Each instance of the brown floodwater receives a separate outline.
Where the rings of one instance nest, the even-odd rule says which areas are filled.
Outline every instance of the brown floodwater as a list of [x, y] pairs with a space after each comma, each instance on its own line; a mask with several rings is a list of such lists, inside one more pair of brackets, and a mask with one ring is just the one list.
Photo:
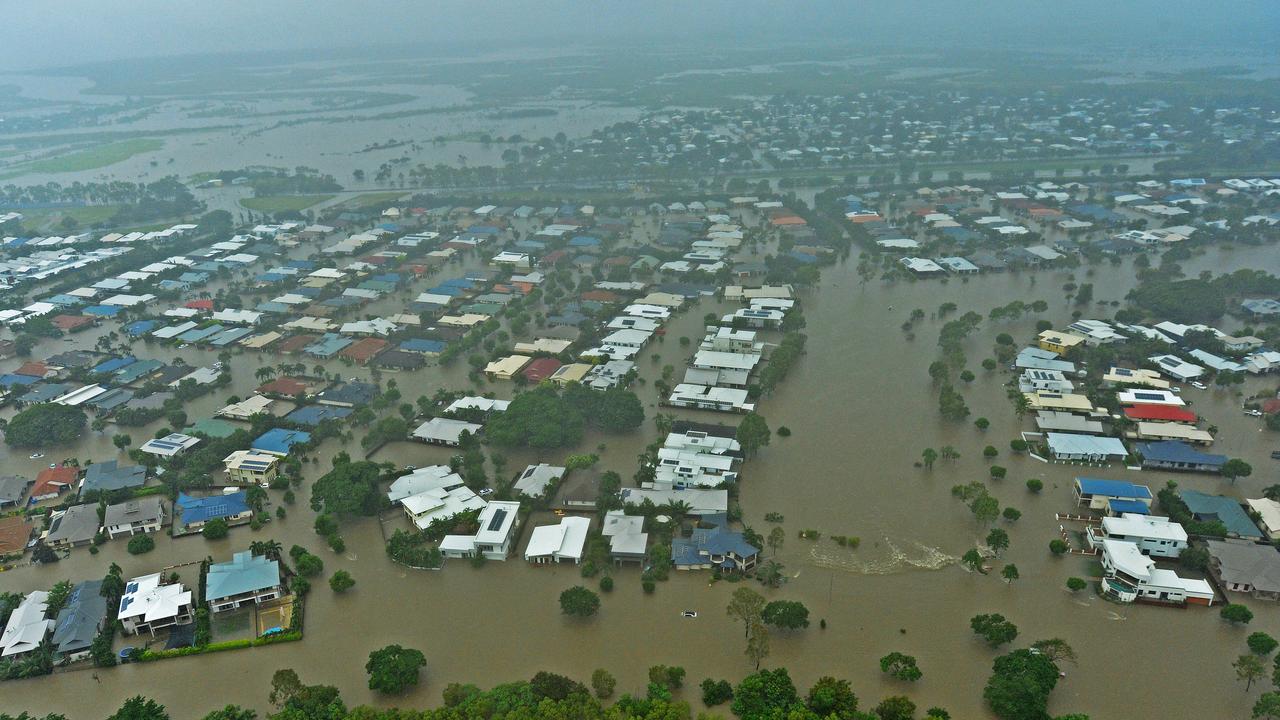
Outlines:
[[[1055, 512], [1072, 509], [1070, 482], [1077, 473], [1127, 478], [1157, 488], [1172, 477], [1188, 488], [1254, 496], [1277, 475], [1267, 453], [1275, 441], [1242, 412], [1233, 392], [1186, 390], [1197, 411], [1221, 429], [1217, 450], [1252, 462], [1256, 473], [1232, 486], [1216, 477], [1063, 466], [1007, 456], [1008, 441], [1032, 422], [1016, 418], [1003, 390], [1009, 374], [978, 369], [999, 331], [1030, 338], [1036, 318], [981, 326], [966, 349], [978, 379], [962, 390], [975, 416], [992, 420], [987, 432], [940, 420], [926, 368], [936, 355], [937, 319], [920, 322], [911, 340], [898, 328], [913, 307], [931, 312], [947, 300], [982, 314], [1013, 299], [1050, 301], [1045, 318], [1065, 322], [1073, 309], [1060, 289], [1073, 273], [1054, 271], [983, 276], [964, 282], [860, 283], [855, 258], [826, 270], [821, 287], [804, 294], [809, 353], [760, 409], [772, 425], [792, 428], [744, 466], [741, 496], [747, 523], [763, 530], [768, 511], [785, 515], [786, 542], [779, 554], [789, 581], [766, 596], [800, 600], [812, 609], [813, 626], [797, 633], [774, 633], [766, 666], [788, 668], [801, 688], [825, 674], [848, 678], [866, 707], [889, 694], [908, 694], [921, 708], [940, 704], [958, 718], [989, 717], [980, 694], [996, 653], [974, 638], [967, 621], [978, 612], [1002, 612], [1022, 630], [1016, 645], [1054, 636], [1067, 640], [1080, 655], [1052, 696], [1052, 713], [1085, 712], [1096, 720], [1123, 717], [1246, 717], [1261, 688], [1245, 694], [1230, 665], [1253, 629], [1280, 635], [1272, 605], [1236, 597], [1258, 613], [1247, 631], [1223, 623], [1215, 610], [1113, 605], [1087, 591], [1072, 595], [1063, 588], [1066, 577], [1090, 573], [1084, 559], [1050, 557], [1046, 545], [1056, 532]], [[305, 488], [287, 518], [256, 532], [236, 527], [225, 541], [159, 538], [154, 553], [128, 556], [123, 542], [107, 543], [96, 557], [82, 550], [52, 567], [26, 566], [0, 575], [0, 591], [46, 588], [59, 580], [101, 577], [108, 562], [117, 561], [129, 576], [205, 557], [224, 558], [256, 538], [303, 544], [322, 555], [326, 573], [346, 568], [359, 584], [340, 597], [318, 582], [307, 600], [306, 638], [296, 643], [0, 684], [0, 709], [62, 712], [75, 719], [103, 716], [132, 694], [154, 696], [178, 718], [197, 717], [230, 701], [265, 711], [271, 672], [290, 666], [307, 682], [337, 685], [348, 704], [435, 706], [450, 681], [487, 686], [550, 670], [584, 680], [599, 666], [619, 676], [619, 692], [643, 692], [651, 664], [683, 665], [690, 681], [681, 696], [697, 706], [696, 683], [705, 677], [738, 679], [751, 671], [738, 628], [723, 611], [735, 584], [710, 582], [708, 573], [676, 573], [651, 596], [641, 592], [638, 569], [622, 568], [597, 617], [587, 621], [565, 620], [556, 603], [561, 590], [583, 582], [575, 566], [533, 567], [517, 559], [474, 567], [455, 560], [439, 572], [407, 570], [386, 559], [376, 519], [358, 519], [343, 527], [348, 552], [335, 557], [313, 533]], [[1023, 511], [1002, 562], [1017, 563], [1022, 578], [1011, 585], [958, 567], [957, 558], [986, 535], [948, 488], [988, 476], [980, 448], [989, 443], [999, 448], [1009, 479], [989, 483], [998, 499]], [[366, 654], [391, 642], [422, 649], [429, 661], [419, 688], [387, 701], [365, 688]], [[698, 337], [704, 313], [728, 307], [708, 298], [671, 321], [667, 340], [641, 353], [642, 396], [651, 417], [657, 399], [651, 383], [665, 363], [681, 366], [693, 349], [679, 347], [679, 336]], [[639, 433], [586, 438], [579, 452], [603, 444], [602, 465], [631, 478], [637, 454], [657, 435], [650, 421]], [[1189, 274], [1246, 267], [1278, 270], [1273, 250], [1244, 248], [1213, 253], [1183, 264]], [[1129, 261], [1074, 271], [1075, 280], [1094, 282], [1097, 300], [1121, 299], [1134, 282]], [[442, 387], [466, 388], [465, 366], [394, 374], [407, 400]], [[259, 356], [236, 355], [234, 387], [192, 403], [190, 417], [204, 417], [233, 394], [252, 389]], [[891, 650], [916, 655], [925, 677], [908, 686], [883, 679], [876, 660]], [[379, 451], [374, 459], [421, 465], [448, 461], [448, 450], [398, 442]], [[950, 444], [963, 456], [927, 471], [913, 466], [923, 448]], [[87, 439], [73, 454], [100, 459], [116, 456], [107, 432]], [[329, 439], [307, 469], [307, 484], [320, 476], [337, 450], [359, 451]], [[568, 454], [509, 452], [508, 469]], [[23, 456], [5, 458], [6, 472], [35, 472], [41, 464]], [[733, 416], [675, 410], [682, 419], [734, 422]], [[831, 534], [859, 536], [858, 550], [843, 549], [826, 538]], [[1045, 480], [1044, 493], [1031, 496], [1022, 483], [1031, 476]], [[191, 362], [213, 360], [214, 354], [192, 348], [179, 352]], [[1246, 393], [1273, 387], [1274, 380], [1249, 379]], [[816, 543], [796, 537], [806, 527], [824, 533]], [[481, 387], [509, 398], [512, 388], [500, 383]], [[346, 376], [367, 373], [333, 365]]]

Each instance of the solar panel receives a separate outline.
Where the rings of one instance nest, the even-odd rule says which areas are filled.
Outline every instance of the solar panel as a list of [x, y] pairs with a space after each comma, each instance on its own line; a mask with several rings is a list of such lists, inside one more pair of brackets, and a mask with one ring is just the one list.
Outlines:
[[508, 510], [502, 509], [497, 509], [494, 514], [487, 528], [488, 531], [497, 531], [502, 527]]
[[132, 582], [127, 584], [126, 589], [126, 593], [132, 593], [137, 592], [139, 587], [137, 583]]

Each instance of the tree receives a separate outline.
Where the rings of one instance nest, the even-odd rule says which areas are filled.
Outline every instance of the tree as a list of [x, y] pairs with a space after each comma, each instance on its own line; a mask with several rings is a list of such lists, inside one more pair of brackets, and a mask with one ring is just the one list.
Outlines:
[[1010, 584], [1015, 580], [1019, 578], [1019, 572], [1015, 564], [1010, 563], [1005, 565], [1002, 569], [1001, 574], [1005, 581]]
[[383, 471], [382, 465], [369, 461], [351, 461], [340, 456], [335, 459], [332, 469], [313, 483], [311, 501], [313, 508], [338, 517], [376, 514], [381, 508], [386, 499], [379, 486]]
[[970, 508], [977, 522], [982, 526], [988, 526], [999, 517], [1000, 510], [999, 501], [991, 495], [984, 492], [980, 494], [971, 501]]
[[762, 612], [765, 606], [765, 598], [761, 595], [748, 587], [740, 587], [735, 590], [727, 607], [727, 614], [732, 618], [744, 623], [744, 637], [749, 635], [752, 624], [762, 622]]
[[1087, 583], [1084, 579], [1077, 577], [1070, 577], [1066, 582], [1067, 588], [1072, 592], [1077, 592], [1087, 587]]
[[113, 714], [107, 720], [169, 720], [170, 717], [164, 706], [150, 699], [138, 695], [130, 698]]
[[841, 720], [850, 720], [863, 717], [857, 714], [858, 700], [847, 680], [824, 676], [819, 679], [810, 689], [804, 703], [808, 709], [823, 718], [837, 717]]
[[1076, 664], [1077, 658], [1075, 651], [1066, 641], [1060, 638], [1051, 638], [1033, 643], [1031, 647], [1056, 663], [1064, 661]]
[[1261, 656], [1266, 656], [1275, 650], [1280, 643], [1267, 633], [1259, 631], [1250, 634], [1246, 640], [1247, 645], [1251, 651]]
[[[585, 420], [581, 411], [549, 385], [542, 385], [532, 390], [516, 395], [505, 411], [490, 418], [485, 428], [487, 437], [494, 445], [505, 447], [553, 448], [574, 445], [581, 441], [584, 430]], [[580, 388], [581, 393], [593, 393], [588, 388]]]
[[1011, 622], [1005, 619], [1003, 615], [996, 613], [990, 614], [981, 614], [971, 618], [971, 628], [974, 633], [984, 638], [990, 646], [994, 648], [1013, 641], [1018, 635], [1017, 627]]
[[1253, 613], [1249, 608], [1243, 605], [1233, 603], [1223, 607], [1220, 612], [1220, 617], [1229, 622], [1235, 624], [1248, 624], [1253, 618]]
[[1236, 671], [1237, 679], [1246, 682], [1246, 692], [1250, 691], [1252, 683], [1265, 675], [1265, 669], [1261, 658], [1255, 654], [1245, 654], [1238, 657], [1236, 661], [1232, 664]]
[[656, 665], [650, 667], [648, 673], [649, 679], [651, 683], [661, 686], [669, 690], [675, 690], [679, 689], [683, 686], [683, 682], [686, 672], [683, 667], [677, 666]]
[[346, 570], [338, 570], [333, 573], [329, 580], [329, 584], [332, 590], [336, 593], [343, 593], [355, 586], [355, 581]]
[[987, 546], [990, 547], [997, 557], [1005, 550], [1009, 547], [1010, 542], [1008, 534], [1006, 531], [1000, 528], [992, 528], [988, 534], [985, 541]]
[[1045, 720], [1048, 716], [1046, 710], [1049, 697], [1059, 678], [1059, 670], [1055, 663], [1045, 655], [1022, 649], [997, 658], [993, 664], [993, 671], [984, 690], [984, 697], [996, 716], [1004, 720]]
[[784, 713], [798, 703], [798, 694], [786, 668], [780, 668], [776, 670], [761, 670], [744, 678], [734, 691], [731, 711], [743, 720], [762, 720]]
[[990, 421], [985, 417], [978, 417], [974, 422], [975, 427], [980, 430], [987, 430], [990, 425]]
[[754, 667], [758, 670], [761, 662], [770, 653], [769, 634], [763, 622], [753, 622], [748, 628], [744, 653], [750, 661], [754, 662]]
[[1043, 481], [1036, 478], [1031, 478], [1026, 481], [1026, 486], [1029, 491], [1033, 493], [1039, 493], [1043, 488]]
[[984, 559], [976, 548], [971, 548], [961, 557], [961, 563], [973, 571], [986, 574], [983, 569]]
[[575, 586], [562, 592], [559, 600], [562, 613], [574, 617], [590, 617], [598, 611], [600, 603], [599, 596], [594, 592], [582, 586]]
[[67, 444], [79, 438], [86, 426], [86, 417], [80, 407], [51, 403], [41, 403], [29, 407], [14, 415], [5, 428], [5, 442], [9, 445], [17, 447], [30, 448]]
[[1011, 506], [1009, 506], [1004, 508], [1001, 514], [1006, 521], [1012, 523], [1020, 519], [1022, 512]]
[[766, 542], [772, 553], [776, 555], [779, 549], [784, 545], [785, 537], [785, 532], [781, 526], [775, 526], [770, 532], [767, 538]]
[[874, 714], [882, 720], [914, 720], [916, 708], [916, 704], [904, 696], [891, 696], [882, 700], [873, 710]]
[[214, 711], [204, 716], [203, 720], [256, 720], [257, 716], [256, 712], [250, 709], [242, 708], [240, 706], [228, 704], [223, 708]]
[[295, 565], [299, 575], [306, 578], [314, 577], [320, 574], [323, 570], [324, 563], [319, 557], [309, 552], [304, 551], [294, 558]]
[[612, 696], [615, 690], [616, 684], [616, 678], [605, 669], [601, 668], [596, 670], [592, 673], [591, 680], [591, 684], [596, 697], [604, 699]]
[[1261, 695], [1253, 707], [1251, 717], [1255, 720], [1280, 720], [1280, 692], [1269, 692]]
[[797, 601], [786, 601], [781, 600], [769, 602], [761, 611], [761, 618], [764, 623], [780, 629], [794, 630], [807, 627], [809, 623], [808, 617], [809, 611], [803, 604]]
[[221, 518], [215, 518], [205, 523], [201, 531], [205, 539], [210, 540], [218, 540], [227, 537], [229, 531], [229, 527], [225, 519]]
[[1064, 554], [1069, 550], [1069, 546], [1065, 541], [1060, 538], [1055, 538], [1049, 542], [1049, 548], [1052, 554], [1056, 556], [1060, 556]]
[[1238, 458], [1233, 458], [1226, 461], [1221, 468], [1221, 474], [1226, 477], [1233, 483], [1238, 478], [1251, 476], [1252, 472], [1252, 466], [1248, 463]]
[[771, 437], [771, 432], [764, 417], [752, 411], [744, 416], [737, 429], [736, 437], [741, 446], [744, 453], [747, 457], [753, 456], [762, 448], [768, 445]]
[[880, 658], [880, 667], [883, 672], [898, 680], [913, 682], [918, 680], [922, 677], [922, 673], [918, 668], [916, 659], [912, 656], [894, 651]]
[[732, 699], [733, 695], [733, 690], [731, 684], [725, 680], [715, 680], [708, 678], [703, 680], [700, 685], [702, 697], [702, 702], [709, 707], [719, 705]]
[[938, 453], [932, 448], [925, 448], [922, 454], [922, 460], [926, 469], [932, 469], [933, 465], [938, 457]]
[[366, 668], [369, 678], [368, 685], [369, 689], [388, 694], [397, 694], [418, 683], [420, 669], [426, 665], [424, 654], [417, 650], [393, 644], [370, 653]]

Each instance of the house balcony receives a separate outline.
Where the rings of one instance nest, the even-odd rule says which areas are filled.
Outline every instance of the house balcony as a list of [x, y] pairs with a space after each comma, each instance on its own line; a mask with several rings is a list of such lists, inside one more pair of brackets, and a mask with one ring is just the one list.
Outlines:
[[1137, 587], [1116, 577], [1109, 577], [1104, 579], [1103, 584], [1104, 594], [1121, 602], [1129, 603], [1135, 601], [1138, 596], [1138, 591]]

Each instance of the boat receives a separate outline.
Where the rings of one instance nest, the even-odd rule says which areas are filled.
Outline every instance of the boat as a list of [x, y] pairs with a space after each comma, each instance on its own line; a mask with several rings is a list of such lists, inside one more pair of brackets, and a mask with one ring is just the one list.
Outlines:
[[682, 617], [689, 618], [695, 618], [699, 615], [696, 611], [690, 610], [686, 610], [681, 613]]

